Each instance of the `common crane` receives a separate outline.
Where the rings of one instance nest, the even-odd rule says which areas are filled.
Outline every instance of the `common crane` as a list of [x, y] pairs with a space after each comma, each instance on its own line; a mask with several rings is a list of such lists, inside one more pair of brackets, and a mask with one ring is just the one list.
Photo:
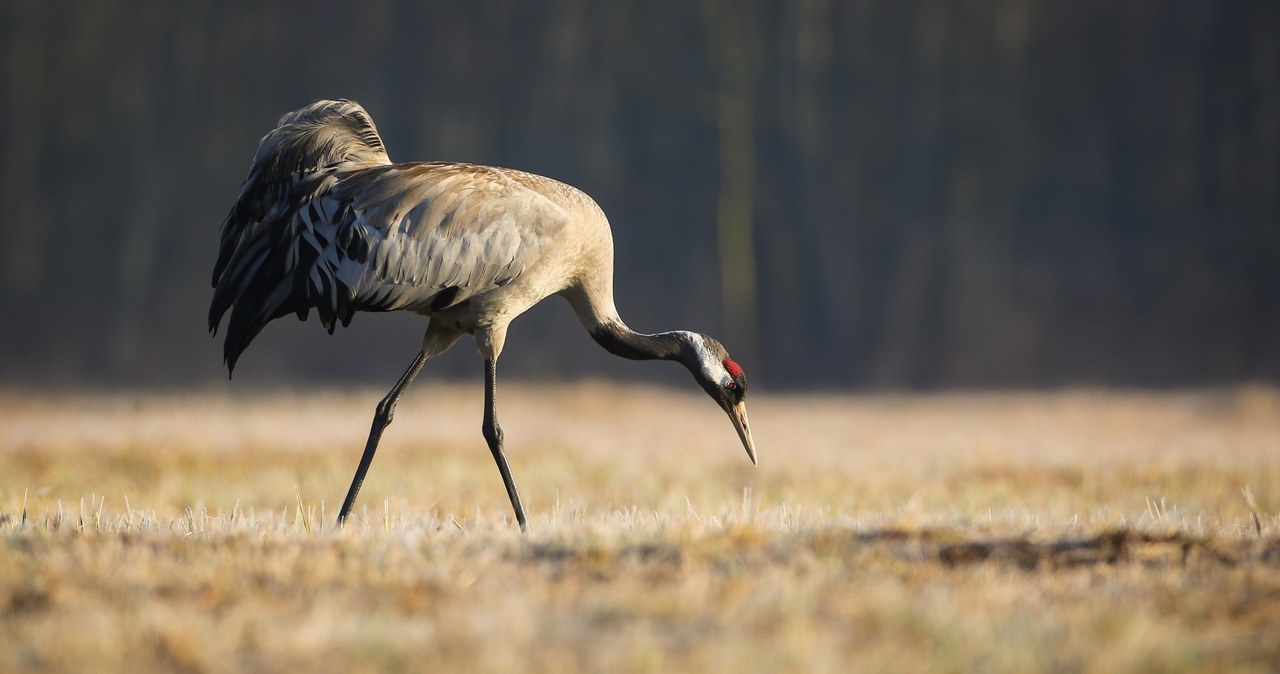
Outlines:
[[503, 449], [503, 434], [496, 416], [496, 366], [511, 320], [550, 295], [564, 296], [594, 340], [614, 355], [636, 360], [659, 359], [681, 362], [730, 418], [753, 465], [756, 457], [744, 401], [747, 385], [745, 374], [716, 339], [687, 330], [645, 334], [633, 331], [620, 319], [613, 300], [613, 243], [608, 221], [595, 201], [576, 188], [551, 179], [512, 169], [447, 162], [392, 163], [370, 115], [354, 100], [321, 100], [283, 116], [274, 129], [262, 138], [238, 198], [222, 225], [219, 255], [214, 268], [209, 327], [214, 334], [229, 309], [223, 356], [230, 375], [243, 351], [268, 322], [291, 313], [305, 320], [313, 307], [330, 334], [340, 321], [346, 327], [356, 311], [410, 311], [430, 318], [420, 351], [387, 395], [377, 405], [366, 447], [338, 516], [339, 525], [347, 519], [384, 430], [391, 421], [398, 401], [429, 359], [447, 350], [464, 334], [473, 335], [485, 365], [483, 435], [496, 462], [520, 527], [527, 530], [527, 519]]

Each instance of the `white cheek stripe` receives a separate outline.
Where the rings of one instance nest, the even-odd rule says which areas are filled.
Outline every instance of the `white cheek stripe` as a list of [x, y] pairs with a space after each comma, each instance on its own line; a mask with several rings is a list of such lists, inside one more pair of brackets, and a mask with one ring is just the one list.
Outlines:
[[709, 379], [718, 380], [722, 386], [727, 385], [731, 379], [722, 362], [718, 361], [705, 344], [701, 336], [690, 333], [690, 336], [704, 373]]
[[665, 334], [679, 334], [692, 344], [694, 348], [704, 374], [709, 379], [718, 380], [723, 387], [733, 380], [726, 371], [722, 362], [718, 361], [706, 345], [701, 335], [687, 331], [673, 331]]

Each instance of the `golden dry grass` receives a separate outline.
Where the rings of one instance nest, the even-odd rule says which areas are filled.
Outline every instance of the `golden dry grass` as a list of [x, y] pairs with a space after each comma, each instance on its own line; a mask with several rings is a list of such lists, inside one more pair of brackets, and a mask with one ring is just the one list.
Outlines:
[[346, 530], [332, 525], [380, 393], [105, 395], [0, 394], [0, 671], [770, 671], [1065, 671], [1277, 671], [1280, 650], [1280, 393], [1265, 388], [1155, 395], [1094, 392], [901, 396], [753, 396], [751, 413], [762, 465], [752, 470], [724, 416], [698, 394], [598, 384], [504, 387], [500, 410], [513, 467], [532, 519], [527, 536], [515, 529], [499, 478], [479, 433], [479, 387], [426, 383], [402, 403]]

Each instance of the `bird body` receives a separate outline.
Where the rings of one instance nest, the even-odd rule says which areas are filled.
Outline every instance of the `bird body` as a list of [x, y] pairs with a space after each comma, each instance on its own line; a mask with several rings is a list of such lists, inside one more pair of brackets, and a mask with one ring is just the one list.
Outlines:
[[345, 519], [383, 429], [389, 423], [397, 400], [427, 360], [449, 348], [464, 334], [473, 334], [486, 365], [486, 414], [484, 429], [522, 527], [526, 522], [504, 454], [493, 406], [495, 369], [511, 320], [547, 296], [565, 296], [592, 337], [609, 351], [626, 358], [678, 360], [730, 415], [753, 462], [756, 458], [742, 403], [746, 378], [717, 341], [685, 330], [647, 335], [631, 331], [619, 317], [612, 299], [613, 245], [608, 219], [592, 198], [570, 185], [519, 170], [460, 163], [432, 162], [392, 164], [368, 113], [354, 101], [319, 101], [287, 115], [262, 140], [237, 201], [223, 225], [220, 252], [214, 270], [209, 325], [213, 332], [230, 310], [223, 354], [230, 372], [251, 340], [273, 319], [292, 313], [304, 320], [313, 308], [328, 331], [349, 323], [355, 312], [407, 310], [430, 318], [418, 358], [379, 406], [364, 457], [339, 519]]
[[[612, 241], [607, 219], [594, 201], [577, 189], [553, 180], [511, 169], [441, 162], [391, 164], [383, 152], [376, 160], [343, 161], [293, 173], [290, 191], [270, 194], [275, 204], [248, 204], [256, 216], [229, 218], [216, 275], [230, 282], [215, 281], [217, 289], [210, 315], [211, 328], [234, 303], [225, 354], [229, 367], [267, 321], [284, 314], [316, 308], [326, 329], [350, 321], [354, 312], [405, 310], [423, 314], [470, 334], [479, 329], [503, 329], [508, 322], [541, 299], [575, 285], [590, 285], [594, 269], [612, 268]], [[259, 181], [278, 177], [251, 174], [240, 203]]]

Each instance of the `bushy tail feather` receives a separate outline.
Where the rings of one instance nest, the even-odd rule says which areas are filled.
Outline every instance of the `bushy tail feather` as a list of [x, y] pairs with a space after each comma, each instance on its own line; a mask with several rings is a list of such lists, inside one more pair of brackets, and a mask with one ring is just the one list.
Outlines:
[[[240, 354], [268, 322], [292, 312], [304, 320], [312, 303], [305, 291], [311, 261], [289, 256], [296, 233], [290, 223], [298, 209], [332, 186], [333, 179], [321, 174], [322, 169], [340, 166], [354, 168], [390, 164], [385, 147], [368, 113], [358, 104], [350, 100], [319, 101], [282, 117], [275, 128], [261, 140], [240, 194], [222, 225], [220, 251], [212, 274], [214, 293], [208, 317], [210, 331], [215, 333], [226, 311], [232, 311], [224, 343], [224, 359], [231, 373]], [[335, 316], [327, 316], [326, 325], [332, 332]], [[341, 317], [344, 323], [349, 319], [349, 313]]]

